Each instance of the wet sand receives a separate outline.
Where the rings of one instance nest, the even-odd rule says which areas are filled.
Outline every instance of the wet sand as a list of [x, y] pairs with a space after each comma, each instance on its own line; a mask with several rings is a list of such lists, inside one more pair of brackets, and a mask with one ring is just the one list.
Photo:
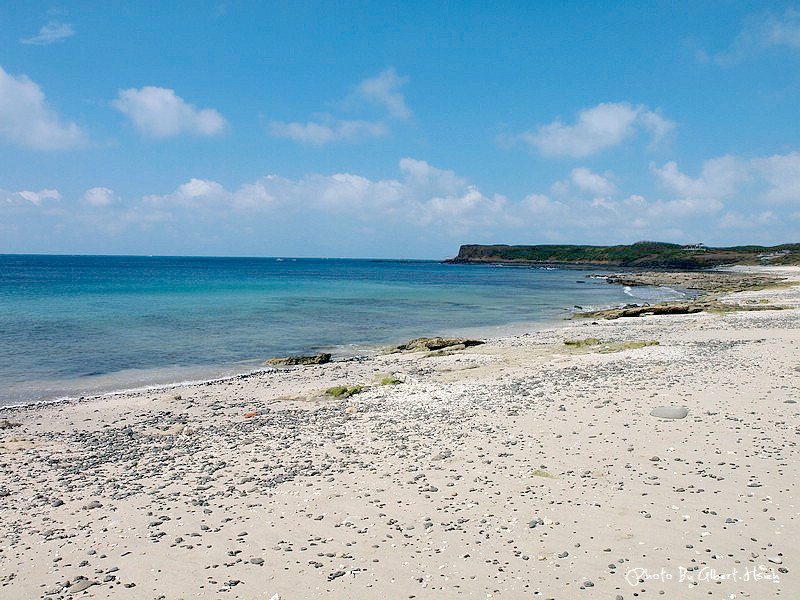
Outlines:
[[[404, 353], [318, 365], [284, 368], [221, 382], [0, 412], [0, 597], [5, 598], [418, 598], [800, 598], [800, 520], [797, 498], [800, 403], [800, 286], [733, 293], [721, 301], [781, 305], [789, 310], [739, 311], [565, 322], [561, 327], [529, 332], [458, 351]], [[364, 386], [364, 390], [344, 400], [324, 394], [330, 386]], [[686, 407], [688, 416], [669, 420], [649, 414], [658, 407]], [[779, 271], [800, 281], [797, 268]], [[592, 339], [600, 343], [565, 344]]]

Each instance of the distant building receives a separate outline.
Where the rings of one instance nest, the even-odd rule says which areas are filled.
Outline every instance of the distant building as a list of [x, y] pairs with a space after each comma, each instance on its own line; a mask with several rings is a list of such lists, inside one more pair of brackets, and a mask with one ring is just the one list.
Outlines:
[[687, 245], [683, 246], [682, 250], [699, 251], [705, 251], [706, 249], [705, 245], [702, 243], [697, 243], [695, 244]]

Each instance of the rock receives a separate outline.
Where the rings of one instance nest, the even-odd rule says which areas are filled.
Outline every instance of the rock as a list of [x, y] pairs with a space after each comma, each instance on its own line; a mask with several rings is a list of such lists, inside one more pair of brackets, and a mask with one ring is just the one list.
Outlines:
[[669, 419], [684, 419], [688, 414], [688, 409], [684, 407], [670, 406], [655, 407], [651, 410], [650, 415], [655, 417]]
[[21, 426], [21, 423], [17, 423], [11, 422], [6, 419], [2, 419], [4, 420], [0, 420], [0, 430], [3, 430]]
[[93, 509], [100, 508], [103, 506], [99, 501], [95, 500], [93, 500], [88, 504], [83, 507], [84, 509], [89, 510]]
[[66, 589], [67, 593], [74, 594], [85, 590], [92, 586], [99, 584], [95, 581], [86, 579], [82, 579], [74, 582], [73, 584]]
[[267, 360], [264, 364], [272, 366], [285, 366], [308, 365], [317, 365], [327, 363], [331, 361], [331, 354], [327, 353], [321, 353], [313, 355], [306, 355], [279, 357], [274, 357]]
[[395, 347], [395, 351], [411, 351], [438, 350], [446, 348], [463, 347], [463, 348], [480, 345], [485, 343], [481, 341], [463, 338], [450, 338], [435, 337], [431, 338], [418, 338]]
[[772, 563], [777, 564], [782, 564], [782, 558], [779, 556], [770, 556], [772, 557], [767, 557], [767, 560]]

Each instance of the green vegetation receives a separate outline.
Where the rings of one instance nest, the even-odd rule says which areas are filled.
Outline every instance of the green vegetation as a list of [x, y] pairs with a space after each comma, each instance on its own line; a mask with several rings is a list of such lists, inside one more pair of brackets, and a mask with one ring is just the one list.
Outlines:
[[580, 340], [565, 340], [564, 344], [570, 347], [579, 349], [590, 348], [599, 353], [611, 353], [626, 350], [642, 348], [648, 346], [658, 345], [660, 343], [655, 340], [622, 342], [603, 342], [596, 338], [587, 338]]
[[381, 379], [379, 383], [381, 386], [392, 385], [397, 385], [403, 383], [402, 381], [392, 376], [386, 376]]
[[457, 257], [448, 261], [459, 263], [476, 263], [486, 262], [532, 264], [572, 264], [693, 270], [733, 264], [800, 264], [800, 244], [786, 244], [772, 247], [756, 246], [741, 246], [722, 248], [705, 247], [701, 244], [686, 246], [670, 243], [643, 241], [628, 245], [604, 246], [570, 245], [462, 245]]
[[350, 387], [344, 386], [338, 386], [327, 389], [325, 393], [333, 396], [337, 398], [347, 398], [353, 395], [360, 393], [365, 388], [362, 386], [354, 386]]
[[564, 343], [566, 345], [575, 347], [580, 348], [590, 346], [598, 345], [602, 343], [600, 339], [594, 338], [587, 338], [580, 340], [565, 340]]

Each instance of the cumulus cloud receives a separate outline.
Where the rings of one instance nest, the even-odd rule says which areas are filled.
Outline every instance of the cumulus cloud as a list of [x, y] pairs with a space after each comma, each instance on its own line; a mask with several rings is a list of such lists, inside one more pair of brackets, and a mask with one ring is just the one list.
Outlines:
[[37, 192], [27, 190], [5, 195], [7, 202], [13, 203], [21, 201], [36, 206], [41, 206], [48, 200], [60, 201], [62, 197], [61, 193], [55, 189], [43, 189]]
[[677, 163], [673, 161], [668, 162], [661, 168], [651, 165], [652, 170], [666, 187], [684, 196], [692, 198], [725, 198], [734, 195], [741, 185], [751, 180], [746, 161], [733, 156], [725, 156], [717, 158], [710, 159], [703, 162], [700, 177], [692, 178], [679, 171]]
[[634, 106], [628, 103], [601, 103], [594, 107], [578, 111], [575, 124], [565, 124], [559, 119], [540, 127], [535, 131], [523, 133], [520, 138], [543, 154], [549, 156], [587, 157], [605, 148], [617, 145], [631, 137], [639, 130], [645, 130], [649, 135], [653, 144], [657, 143], [675, 127], [674, 123], [665, 118], [657, 111], [652, 111], [642, 105]]
[[[352, 142], [383, 137], [389, 133], [389, 126], [382, 119], [346, 119], [330, 114], [325, 114], [308, 121], [287, 122], [278, 120], [271, 121], [269, 127], [271, 135], [310, 145], [323, 146], [329, 143], [341, 141], [348, 141]], [[398, 75], [391, 67], [375, 77], [366, 79], [359, 84], [356, 89], [340, 106], [351, 108], [357, 104], [369, 103], [378, 105], [385, 111], [387, 117], [395, 119], [409, 119], [411, 112], [400, 89], [409, 79]]]
[[518, 200], [484, 190], [456, 172], [410, 157], [398, 161], [396, 177], [372, 178], [355, 173], [311, 174], [294, 179], [272, 174], [231, 188], [209, 178], [195, 177], [182, 182], [171, 191], [121, 201], [109, 187], [93, 187], [77, 199], [64, 199], [55, 188], [0, 194], [0, 223], [9, 230], [21, 215], [33, 222], [41, 214], [68, 230], [87, 230], [126, 234], [136, 240], [136, 231], [162, 232], [158, 239], [220, 236], [235, 244], [245, 235], [251, 238], [251, 251], [265, 252], [266, 239], [274, 252], [287, 252], [278, 244], [313, 238], [313, 248], [295, 245], [293, 251], [320, 253], [343, 251], [342, 240], [358, 239], [354, 252], [365, 244], [381, 253], [414, 248], [418, 256], [442, 253], [467, 241], [535, 243], [539, 240], [596, 243], [632, 242], [643, 238], [682, 242], [729, 240], [732, 231], [744, 241], [789, 241], [795, 233], [800, 212], [797, 180], [800, 152], [748, 159], [728, 155], [703, 161], [696, 175], [687, 175], [673, 162], [651, 167], [652, 181], [661, 185], [662, 195], [623, 189], [612, 173], [597, 173], [586, 167], [577, 167], [547, 194], [534, 191]]
[[321, 146], [334, 141], [344, 140], [355, 141], [367, 138], [375, 138], [383, 136], [389, 132], [386, 125], [380, 122], [375, 122], [355, 120], [340, 120], [330, 119], [328, 123], [312, 122], [300, 123], [296, 122], [288, 123], [274, 121], [270, 123], [270, 131], [273, 136], [291, 139], [298, 142]]
[[580, 190], [596, 195], [610, 195], [616, 191], [616, 186], [606, 177], [593, 172], [589, 169], [584, 167], [577, 167], [572, 170], [570, 176], [571, 182]]
[[41, 28], [38, 35], [28, 38], [20, 40], [20, 43], [31, 45], [48, 45], [65, 40], [77, 32], [70, 23], [63, 23], [55, 21], [50, 21]]
[[769, 183], [770, 187], [763, 196], [765, 200], [775, 203], [794, 203], [800, 205], [800, 152], [794, 152], [784, 155], [774, 155], [769, 157], [752, 159], [750, 164], [756, 173]]
[[119, 91], [118, 98], [112, 102], [112, 106], [130, 118], [138, 131], [145, 136], [160, 139], [170, 138], [185, 134], [200, 136], [211, 136], [221, 134], [228, 124], [219, 112], [213, 109], [200, 109], [182, 99], [171, 89], [152, 86], [147, 86], [139, 89], [133, 88]]
[[63, 122], [53, 110], [47, 105], [44, 94], [39, 86], [25, 75], [14, 77], [0, 67], [0, 136], [14, 144], [39, 150], [58, 150], [76, 147], [86, 143], [86, 136], [79, 126], [70, 122]]
[[724, 67], [730, 67], [748, 58], [759, 54], [766, 50], [774, 48], [783, 48], [791, 50], [800, 50], [800, 11], [790, 7], [779, 15], [769, 12], [750, 19], [746, 22], [740, 32], [727, 49], [721, 52], [709, 54], [703, 49], [698, 50], [697, 55], [699, 62], [713, 62]]
[[411, 113], [401, 89], [408, 81], [408, 77], [400, 77], [394, 68], [389, 68], [374, 77], [366, 79], [359, 84], [356, 92], [365, 100], [382, 105], [393, 118], [404, 119], [411, 117]]
[[95, 207], [106, 207], [112, 205], [115, 201], [115, 196], [112, 190], [106, 187], [95, 187], [86, 191], [82, 199], [85, 204]]

